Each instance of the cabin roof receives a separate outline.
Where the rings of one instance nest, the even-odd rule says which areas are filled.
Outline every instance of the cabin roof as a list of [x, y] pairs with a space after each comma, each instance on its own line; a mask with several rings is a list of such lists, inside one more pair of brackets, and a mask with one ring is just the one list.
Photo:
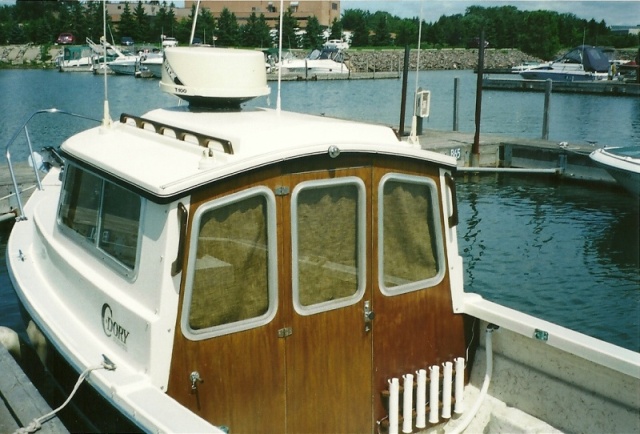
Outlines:
[[[154, 110], [138, 118], [138, 128], [131, 119], [128, 123], [116, 122], [110, 127], [98, 127], [73, 136], [62, 145], [63, 152], [71, 158], [119, 180], [123, 181], [154, 197], [165, 198], [184, 195], [190, 190], [204, 184], [255, 168], [303, 156], [327, 153], [333, 144], [343, 152], [377, 153], [402, 156], [433, 162], [439, 165], [454, 166], [455, 162], [446, 156], [422, 150], [398, 140], [391, 128], [324, 117], [264, 109], [252, 109], [240, 112], [217, 112], [192, 110], [182, 107]], [[223, 145], [229, 141], [226, 152]], [[206, 147], [199, 145], [203, 139]]]

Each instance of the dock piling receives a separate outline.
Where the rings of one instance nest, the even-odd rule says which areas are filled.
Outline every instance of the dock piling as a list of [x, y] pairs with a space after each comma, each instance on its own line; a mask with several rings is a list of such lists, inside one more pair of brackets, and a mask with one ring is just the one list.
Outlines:
[[547, 79], [545, 83], [545, 90], [544, 109], [543, 113], [542, 136], [542, 140], [548, 140], [549, 136], [549, 114], [550, 104], [552, 89], [552, 79]]

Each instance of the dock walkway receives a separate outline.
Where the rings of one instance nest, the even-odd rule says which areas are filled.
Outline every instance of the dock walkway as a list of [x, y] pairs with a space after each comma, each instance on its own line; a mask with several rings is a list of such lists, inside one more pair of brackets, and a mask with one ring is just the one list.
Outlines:
[[[552, 81], [552, 92], [557, 93], [587, 94], [617, 96], [625, 96], [636, 97], [640, 96], [640, 83], [630, 83], [612, 80], [600, 80], [596, 81]], [[483, 89], [488, 90], [519, 91], [544, 92], [546, 87], [546, 80], [526, 80], [512, 77], [506, 78], [498, 78], [490, 77], [483, 79]]]
[[426, 130], [418, 137], [421, 148], [456, 157], [459, 172], [512, 172], [553, 174], [562, 179], [616, 186], [616, 182], [607, 171], [599, 167], [590, 159], [589, 154], [606, 143], [594, 145], [552, 141], [539, 139], [527, 139], [494, 134], [480, 134], [480, 154], [478, 160], [471, 154], [475, 135], [471, 133], [433, 130]]
[[[13, 433], [19, 429], [30, 425], [34, 419], [41, 417], [51, 412], [52, 410], [23, 371], [4, 346], [0, 344], [0, 433]], [[53, 416], [52, 418], [42, 423], [38, 433], [64, 434], [69, 432], [57, 417]]]

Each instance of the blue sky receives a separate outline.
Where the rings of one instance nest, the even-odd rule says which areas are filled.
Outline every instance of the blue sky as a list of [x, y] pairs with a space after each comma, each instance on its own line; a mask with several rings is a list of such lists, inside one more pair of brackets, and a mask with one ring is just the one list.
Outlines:
[[466, 8], [472, 5], [491, 7], [512, 5], [521, 10], [550, 10], [562, 13], [572, 13], [578, 17], [589, 20], [593, 18], [597, 21], [604, 19], [607, 25], [640, 25], [640, 0], [605, 0], [595, 1], [573, 0], [563, 0], [559, 1], [547, 0], [505, 1], [481, 0], [472, 1], [466, 0], [450, 0], [446, 1], [430, 0], [388, 0], [384, 1], [370, 0], [341, 0], [341, 9], [360, 9], [372, 11], [382, 10], [404, 18], [420, 16], [422, 11], [422, 17], [427, 22], [435, 22], [443, 15], [464, 14]]
[[[373, 12], [380, 10], [386, 11], [403, 18], [408, 18], [420, 16], [422, 11], [422, 18], [428, 22], [435, 22], [443, 15], [464, 14], [466, 8], [472, 5], [487, 7], [510, 5], [516, 6], [520, 10], [552, 10], [561, 13], [574, 13], [577, 17], [589, 20], [593, 18], [598, 22], [603, 19], [609, 25], [628, 25], [633, 26], [640, 25], [640, 0], [532, 0], [510, 1], [480, 0], [473, 1], [465, 0], [384, 0], [341, 0], [341, 9], [361, 9]], [[0, 0], [0, 6], [5, 5], [15, 4], [15, 0]], [[174, 0], [175, 5], [182, 6], [184, 1]], [[137, 3], [137, 0], [130, 0], [130, 3]], [[214, 0], [201, 0], [205, 2]]]

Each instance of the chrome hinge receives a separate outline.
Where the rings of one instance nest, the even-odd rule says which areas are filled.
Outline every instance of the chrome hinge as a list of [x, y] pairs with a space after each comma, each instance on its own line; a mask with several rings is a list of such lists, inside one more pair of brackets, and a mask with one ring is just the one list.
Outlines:
[[289, 194], [289, 187], [287, 186], [279, 186], [275, 188], [275, 192], [276, 196], [284, 196]]
[[292, 335], [292, 328], [290, 327], [286, 327], [278, 330], [278, 337], [281, 338], [285, 338]]

